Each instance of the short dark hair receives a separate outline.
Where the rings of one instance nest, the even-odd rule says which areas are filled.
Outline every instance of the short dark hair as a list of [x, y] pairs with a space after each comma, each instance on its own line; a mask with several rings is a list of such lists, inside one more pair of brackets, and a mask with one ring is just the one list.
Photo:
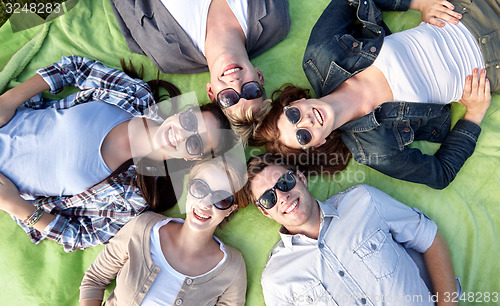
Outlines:
[[247, 181], [243, 188], [238, 192], [236, 196], [239, 202], [240, 203], [244, 203], [245, 207], [248, 203], [252, 203], [257, 206], [256, 202], [257, 200], [253, 195], [251, 189], [251, 184], [255, 177], [265, 169], [266, 167], [274, 165], [281, 166], [288, 170], [297, 171], [297, 167], [292, 165], [285, 162], [286, 160], [282, 155], [278, 155], [270, 153], [265, 153], [260, 155], [251, 157], [247, 163]]

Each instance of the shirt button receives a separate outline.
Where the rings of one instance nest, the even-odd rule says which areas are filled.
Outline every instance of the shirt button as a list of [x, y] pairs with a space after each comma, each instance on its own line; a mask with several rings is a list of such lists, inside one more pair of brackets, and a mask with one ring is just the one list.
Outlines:
[[146, 286], [144, 286], [142, 290], [142, 293], [146, 293], [148, 291], [148, 287]]
[[500, 69], [500, 65], [496, 65], [496, 68], [499, 69]]
[[324, 248], [324, 244], [322, 243], [320, 243], [319, 246], [320, 249]]
[[186, 281], [187, 286], [188, 285], [191, 285], [193, 282], [193, 280], [188, 278]]
[[[410, 128], [408, 127], [406, 127], [402, 130], [406, 133], [410, 132]], [[373, 249], [373, 246], [372, 247]]]
[[376, 49], [377, 50], [375, 46], [373, 46], [370, 48], [370, 52], [374, 53], [375, 51], [376, 53]]
[[306, 301], [308, 302], [306, 303], [312, 304], [314, 301], [312, 297], [311, 296], [307, 296]]
[[[371, 244], [371, 246], [372, 250], [376, 250], [377, 248], [378, 247], [374, 244]], [[405, 132], [407, 132], [406, 129], [408, 128], [405, 128]]]
[[367, 3], [367, 1], [364, 1], [365, 6]]
[[175, 305], [181, 305], [183, 303], [182, 299], [178, 299], [175, 301]]
[[355, 48], [359, 46], [359, 43], [357, 42], [353, 42], [352, 46]]
[[366, 304], [366, 299], [365, 298], [361, 298], [360, 301], [362, 304]]
[[484, 38], [480, 41], [484, 44], [486, 44], [487, 43], [487, 39], [485, 38]]
[[345, 274], [344, 271], [339, 271], [339, 274], [342, 278]]

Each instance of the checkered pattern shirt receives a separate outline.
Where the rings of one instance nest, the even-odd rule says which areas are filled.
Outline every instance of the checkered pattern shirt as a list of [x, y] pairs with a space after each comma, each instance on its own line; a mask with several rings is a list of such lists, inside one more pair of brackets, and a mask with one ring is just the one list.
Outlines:
[[[131, 166], [127, 171], [108, 181], [104, 181], [81, 193], [70, 197], [39, 197], [32, 201], [35, 206], [39, 206], [57, 217], [41, 232], [23, 224], [21, 220], [14, 218], [19, 225], [25, 230], [35, 244], [46, 238], [53, 240], [63, 245], [65, 251], [68, 252], [108, 242], [127, 221], [150, 208], [139, 194], [137, 189], [122, 183], [135, 177], [135, 166]], [[36, 71], [50, 85], [50, 92], [55, 94], [60, 92], [64, 86], [76, 86], [80, 91], [59, 101], [48, 100], [38, 95], [25, 102], [23, 106], [40, 109], [50, 107], [61, 109], [87, 102], [99, 100], [115, 105], [135, 116], [145, 116], [152, 119], [158, 119], [155, 110], [151, 111], [151, 105], [155, 103], [148, 85], [141, 80], [131, 78], [121, 71], [109, 68], [96, 61], [76, 56], [64, 57], [61, 61]]]

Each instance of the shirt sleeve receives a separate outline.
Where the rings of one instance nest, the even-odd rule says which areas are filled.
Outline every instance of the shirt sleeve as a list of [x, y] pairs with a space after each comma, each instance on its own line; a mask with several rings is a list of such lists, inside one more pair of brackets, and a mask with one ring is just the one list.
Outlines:
[[[142, 114], [147, 108], [155, 103], [149, 86], [142, 80], [132, 78], [122, 71], [107, 67], [100, 62], [77, 56], [72, 56], [68, 57], [63, 57], [62, 60], [51, 65], [37, 70], [37, 74], [41, 76], [50, 87], [50, 92], [54, 94], [60, 93], [65, 86], [74, 86], [80, 89], [81, 91], [67, 99], [63, 99], [53, 104], [59, 108], [66, 108], [79, 104], [98, 99], [108, 103], [114, 104], [135, 115], [138, 113]], [[42, 105], [34, 105], [35, 101], [28, 101], [26, 106], [36, 108], [45, 107]], [[38, 103], [43, 103], [44, 100], [37, 100]]]
[[477, 140], [482, 129], [476, 124], [466, 120], [460, 119], [442, 142], [438, 151], [433, 155], [429, 155], [422, 153], [418, 148], [410, 148], [406, 145], [402, 151], [397, 148], [393, 148], [393, 154], [385, 156], [384, 158], [375, 158], [367, 164], [367, 165], [380, 172], [392, 177], [403, 180], [423, 184], [436, 189], [442, 189], [448, 186], [455, 178], [457, 174], [466, 161], [474, 152]]
[[[15, 219], [30, 237], [33, 242], [37, 243], [46, 238], [63, 245], [64, 251], [69, 252], [107, 243], [130, 219], [149, 209], [149, 206], [137, 190], [129, 185], [124, 185], [117, 179], [111, 182], [103, 182], [77, 195], [70, 197], [45, 197], [37, 198], [33, 204], [41, 207], [48, 213], [53, 213], [57, 217], [41, 232], [25, 225], [20, 219]], [[127, 172], [124, 176], [128, 177], [133, 173]]]
[[385, 193], [373, 187], [366, 186], [367, 190], [371, 194], [372, 200], [379, 215], [389, 226], [392, 235], [394, 240], [402, 244], [407, 248], [411, 248], [423, 254], [432, 244], [437, 232], [437, 225], [428, 217], [422, 212], [416, 208], [412, 208], [396, 200]]
[[244, 260], [242, 256], [238, 253], [238, 258], [237, 262], [238, 266], [234, 268], [238, 270], [237, 271], [234, 279], [229, 286], [220, 297], [216, 304], [218, 306], [224, 306], [241, 305], [241, 306], [245, 305], [245, 299], [247, 284], [247, 279], [246, 268]]
[[127, 246], [131, 236], [133, 235], [136, 222], [130, 222], [126, 225], [125, 225], [101, 252], [85, 274], [82, 280], [80, 288], [80, 301], [86, 299], [99, 300], [103, 300], [104, 292], [106, 288], [116, 276], [120, 270], [125, 264], [129, 258]]

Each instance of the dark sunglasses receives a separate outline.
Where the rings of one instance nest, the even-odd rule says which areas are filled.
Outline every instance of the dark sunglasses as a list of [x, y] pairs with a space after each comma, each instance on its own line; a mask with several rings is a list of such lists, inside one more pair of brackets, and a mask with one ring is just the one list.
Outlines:
[[251, 81], [243, 84], [241, 90], [241, 95], [232, 88], [227, 88], [220, 91], [217, 95], [217, 102], [219, 106], [223, 109], [234, 105], [238, 103], [241, 98], [248, 100], [259, 98], [263, 96], [263, 87], [259, 82], [255, 81]]
[[189, 184], [188, 191], [190, 195], [198, 199], [202, 199], [211, 194], [212, 198], [211, 199], [212, 203], [217, 209], [222, 210], [226, 210], [230, 208], [234, 203], [234, 196], [229, 192], [221, 190], [212, 191], [209, 186], [206, 182], [200, 179], [193, 179]]
[[276, 205], [277, 201], [277, 196], [275, 190], [277, 189], [284, 192], [288, 192], [294, 188], [296, 184], [296, 180], [292, 171], [289, 170], [279, 178], [274, 187], [266, 191], [261, 195], [257, 201], [257, 205], [259, 205], [267, 209], [270, 209]]
[[204, 153], [203, 148], [203, 143], [201, 138], [198, 132], [198, 122], [194, 112], [191, 108], [179, 114], [179, 122], [182, 128], [187, 131], [193, 132], [195, 133], [187, 138], [186, 143], [186, 149], [189, 155], [199, 156], [203, 156]]
[[[296, 125], [301, 119], [301, 113], [299, 108], [295, 107], [284, 106], [284, 112], [287, 119], [291, 124]], [[297, 129], [296, 134], [296, 138], [298, 142], [302, 147], [304, 149], [307, 144], [311, 142], [312, 138], [312, 134], [306, 129], [301, 128], [303, 129]]]

